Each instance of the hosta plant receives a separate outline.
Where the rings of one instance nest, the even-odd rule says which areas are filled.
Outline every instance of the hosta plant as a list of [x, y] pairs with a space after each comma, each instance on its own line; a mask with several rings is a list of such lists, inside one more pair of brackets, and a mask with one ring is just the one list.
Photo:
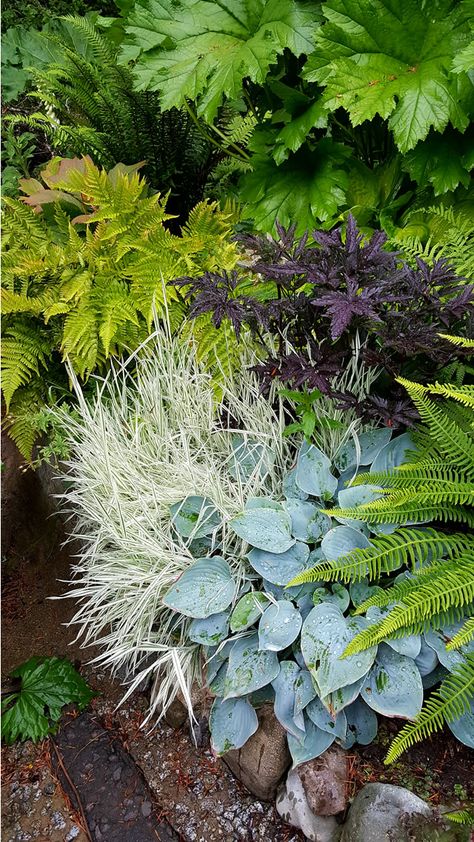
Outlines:
[[[241, 539], [240, 551], [248, 562], [248, 572], [242, 585], [233, 577], [225, 552], [212, 553], [213, 542], [219, 548], [222, 523], [213, 522], [215, 510], [205, 498], [186, 497], [169, 512], [177, 530], [186, 541], [207, 533], [209, 551], [188, 568], [164, 596], [163, 603], [189, 619], [186, 631], [189, 641], [205, 647], [206, 680], [215, 698], [210, 717], [211, 743], [218, 755], [242, 746], [258, 727], [257, 707], [264, 702], [273, 702], [275, 715], [285, 729], [294, 766], [318, 756], [335, 741], [347, 749], [356, 742], [367, 745], [377, 734], [377, 714], [412, 720], [421, 712], [425, 688], [438, 681], [445, 661], [442, 641], [418, 629], [403, 636], [379, 635], [372, 646], [347, 654], [348, 647], [373, 623], [373, 613], [362, 616], [359, 606], [381, 589], [362, 577], [348, 587], [338, 582], [328, 585], [317, 573], [353, 551], [371, 556], [375, 542], [397, 545], [397, 523], [367, 528], [351, 509], [351, 517], [340, 516], [341, 506], [356, 506], [382, 494], [370, 480], [402, 463], [415, 444], [408, 433], [393, 437], [390, 428], [367, 430], [346, 443], [332, 464], [321, 450], [306, 442], [300, 447], [294, 467], [283, 480], [280, 495], [248, 498], [242, 511], [225, 526]], [[243, 472], [248, 469], [249, 451], [237, 439], [235, 452]], [[452, 724], [453, 731], [462, 741], [469, 741], [468, 724], [462, 719]], [[350, 484], [360, 468], [371, 469], [365, 484]], [[412, 542], [425, 548], [424, 531], [411, 528]], [[458, 537], [459, 549], [468, 545], [468, 538]], [[398, 573], [403, 556], [390, 568]]]
[[67, 359], [78, 376], [85, 380], [91, 372], [104, 372], [109, 356], [132, 352], [148, 336], [154, 317], [167, 316], [175, 326], [183, 319], [183, 307], [175, 290], [166, 283], [183, 272], [198, 273], [224, 263], [232, 268], [237, 254], [231, 239], [232, 218], [214, 204], [203, 201], [192, 210], [178, 237], [167, 228], [166, 198], [150, 192], [147, 183], [137, 172], [138, 166], [118, 165], [107, 172], [86, 159], [55, 159], [43, 170], [42, 179], [23, 180], [24, 200], [5, 199], [3, 241], [2, 310], [3, 315], [2, 384], [4, 400], [13, 417], [12, 434], [25, 456], [29, 457], [36, 433], [27, 419], [33, 408], [69, 393], [63, 361]]

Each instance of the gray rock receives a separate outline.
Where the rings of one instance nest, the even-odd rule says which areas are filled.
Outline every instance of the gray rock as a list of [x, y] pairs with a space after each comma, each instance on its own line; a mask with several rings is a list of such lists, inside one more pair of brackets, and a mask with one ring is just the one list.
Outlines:
[[345, 810], [347, 802], [348, 761], [346, 752], [338, 746], [332, 746], [321, 756], [298, 766], [296, 771], [302, 783], [309, 807], [316, 816], [333, 816]]
[[285, 785], [281, 787], [276, 800], [276, 809], [280, 816], [289, 824], [301, 830], [310, 842], [338, 842], [341, 830], [334, 816], [317, 816], [310, 810], [302, 782], [299, 776], [298, 768], [289, 772]]
[[272, 705], [265, 705], [258, 711], [259, 727], [241, 749], [227, 752], [222, 759], [235, 775], [247, 788], [250, 792], [262, 801], [270, 801], [274, 799], [278, 785], [289, 766], [291, 761], [289, 753], [285, 731], [276, 718], [274, 714]]
[[427, 804], [408, 790], [394, 785], [369, 783], [357, 795], [350, 809], [340, 842], [461, 842], [469, 839], [469, 830], [446, 822]]

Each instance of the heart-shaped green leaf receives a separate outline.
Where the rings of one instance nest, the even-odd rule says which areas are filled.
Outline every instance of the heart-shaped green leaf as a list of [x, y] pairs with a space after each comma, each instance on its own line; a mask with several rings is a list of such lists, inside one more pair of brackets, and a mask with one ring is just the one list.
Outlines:
[[222, 612], [228, 607], [234, 598], [237, 588], [228, 564], [221, 556], [200, 559], [185, 571], [163, 598], [163, 603], [169, 607], [187, 616], [195, 618], [207, 618], [213, 614]]

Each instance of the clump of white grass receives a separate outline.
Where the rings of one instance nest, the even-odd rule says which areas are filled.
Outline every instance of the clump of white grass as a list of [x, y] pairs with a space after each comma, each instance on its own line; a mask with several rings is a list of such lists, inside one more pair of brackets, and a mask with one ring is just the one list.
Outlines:
[[[290, 448], [282, 434], [285, 424], [281, 405], [260, 397], [256, 378], [248, 370], [250, 350], [243, 350], [242, 370], [222, 386], [222, 397], [217, 403], [210, 376], [197, 365], [194, 345], [157, 331], [134, 361], [133, 372], [126, 364], [99, 383], [94, 397], [86, 401], [76, 381], [79, 417], [65, 419], [71, 456], [64, 465], [66, 488], [62, 507], [71, 514], [71, 539], [79, 540], [70, 594], [79, 604], [71, 623], [78, 626], [78, 636], [86, 646], [98, 642], [104, 651], [94, 661], [130, 677], [129, 694], [146, 677], [153, 679], [150, 714], [163, 714], [180, 689], [191, 711], [190, 692], [193, 681], [200, 676], [199, 649], [186, 638], [187, 621], [163, 605], [162, 596], [194, 560], [184, 539], [178, 537], [171, 523], [170, 506], [193, 494], [209, 498], [222, 516], [219, 553], [225, 557], [239, 583], [246, 573], [241, 541], [225, 524], [242, 509], [249, 496], [280, 496], [282, 475], [290, 466]], [[259, 463], [248, 480], [236, 480], [230, 473], [233, 434], [228, 419], [239, 425], [239, 433], [257, 445], [267, 445], [273, 452], [273, 464]]]

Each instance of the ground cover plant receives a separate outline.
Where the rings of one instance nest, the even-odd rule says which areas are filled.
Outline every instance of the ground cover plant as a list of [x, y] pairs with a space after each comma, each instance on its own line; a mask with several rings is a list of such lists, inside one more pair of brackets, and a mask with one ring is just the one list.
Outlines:
[[28, 458], [37, 432], [31, 422], [32, 410], [69, 393], [63, 360], [67, 358], [74, 371], [84, 380], [93, 371], [103, 371], [110, 355], [133, 351], [149, 334], [154, 316], [161, 317], [166, 312], [175, 325], [184, 317], [178, 294], [166, 283], [181, 271], [199, 271], [227, 263], [231, 268], [237, 256], [230, 239], [232, 217], [212, 203], [204, 202], [194, 208], [178, 236], [164, 226], [168, 218], [166, 198], [151, 192], [136, 168], [119, 165], [107, 172], [85, 159], [55, 159], [43, 170], [41, 182], [37, 178], [21, 182], [26, 192], [23, 200], [5, 199], [2, 301], [4, 339], [2, 345], [3, 396], [13, 418], [12, 436]]

